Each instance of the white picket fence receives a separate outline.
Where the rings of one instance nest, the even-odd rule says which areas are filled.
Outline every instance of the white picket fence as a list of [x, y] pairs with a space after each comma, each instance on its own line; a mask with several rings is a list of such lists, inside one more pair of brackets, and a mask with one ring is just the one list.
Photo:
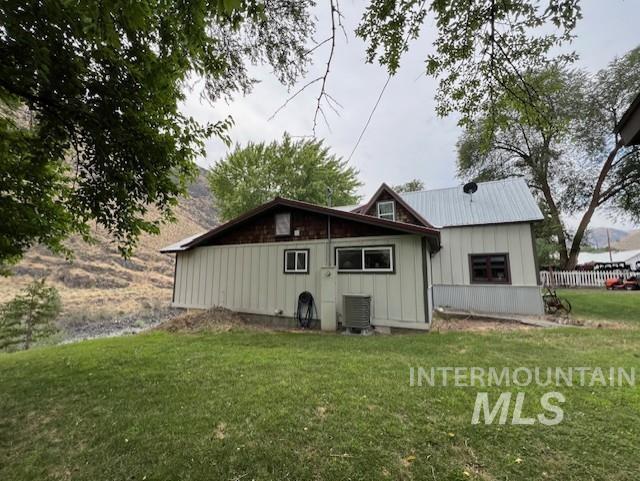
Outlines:
[[626, 277], [632, 272], [628, 270], [609, 270], [607, 271], [540, 271], [540, 278], [543, 285], [548, 285], [560, 287], [604, 287], [606, 279], [623, 276]]

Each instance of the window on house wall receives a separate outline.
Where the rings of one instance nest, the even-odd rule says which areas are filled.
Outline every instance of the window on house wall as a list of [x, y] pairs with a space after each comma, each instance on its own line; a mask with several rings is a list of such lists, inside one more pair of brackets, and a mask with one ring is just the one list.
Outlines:
[[510, 283], [510, 270], [508, 254], [473, 254], [469, 256], [471, 280], [472, 283], [500, 283], [505, 284]]
[[302, 250], [284, 250], [284, 273], [308, 273], [309, 249]]
[[287, 236], [291, 235], [291, 214], [287, 212], [288, 213], [279, 213], [275, 215], [275, 236]]
[[338, 272], [366, 272], [394, 272], [394, 246], [371, 246], [373, 247], [336, 248], [336, 263], [338, 267]]
[[381, 201], [377, 203], [377, 216], [380, 218], [395, 221], [395, 201]]

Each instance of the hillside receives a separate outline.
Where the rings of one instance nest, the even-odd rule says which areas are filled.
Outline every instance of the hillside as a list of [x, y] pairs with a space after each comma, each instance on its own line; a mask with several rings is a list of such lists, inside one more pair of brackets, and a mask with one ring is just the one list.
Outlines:
[[624, 238], [629, 232], [621, 229], [597, 227], [587, 231], [586, 241], [591, 247], [598, 248], [604, 248], [608, 246], [607, 231], [608, 229], [612, 248], [614, 243]]
[[629, 232], [628, 235], [621, 239], [617, 242], [612, 245], [612, 247], [618, 250], [633, 250], [640, 249], [640, 229]]
[[0, 302], [4, 302], [14, 296], [16, 292], [35, 278], [46, 276], [49, 282], [59, 289], [63, 304], [63, 313], [59, 322], [63, 327], [77, 330], [90, 323], [133, 323], [166, 313], [172, 295], [173, 265], [173, 255], [158, 253], [161, 247], [193, 234], [211, 228], [216, 222], [216, 215], [203, 170], [189, 190], [189, 197], [181, 199], [176, 211], [177, 222], [164, 226], [158, 236], [145, 235], [140, 240], [139, 245], [131, 259], [125, 261], [105, 232], [100, 229], [94, 230], [95, 244], [88, 244], [77, 238], [70, 239], [68, 245], [74, 250], [74, 259], [70, 262], [42, 247], [33, 248], [13, 270], [14, 275], [8, 278], [0, 278]]

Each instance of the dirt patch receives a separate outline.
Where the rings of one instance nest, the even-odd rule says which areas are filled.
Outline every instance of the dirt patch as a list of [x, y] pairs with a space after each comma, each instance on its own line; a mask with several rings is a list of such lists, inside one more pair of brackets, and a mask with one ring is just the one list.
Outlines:
[[315, 413], [318, 419], [323, 420], [326, 418], [327, 414], [327, 407], [323, 406], [317, 406], [315, 410]]
[[226, 436], [226, 423], [222, 422], [219, 422], [214, 431], [214, 435], [215, 439], [220, 440], [224, 440]]
[[162, 323], [154, 328], [156, 330], [163, 330], [169, 332], [187, 332], [210, 331], [228, 331], [235, 327], [252, 327], [241, 315], [231, 310], [219, 307], [215, 307], [208, 310], [204, 310], [190, 311], [172, 318]]
[[[439, 332], [454, 331], [473, 331], [477, 332], [492, 331], [506, 331], [538, 329], [542, 327], [506, 320], [493, 320], [471, 315], [467, 317], [435, 317], [432, 324], [431, 331]], [[595, 321], [579, 319], [564, 316], [562, 317], [547, 315], [540, 319], [545, 321], [554, 323], [558, 326], [570, 326], [590, 328], [628, 329], [629, 325], [622, 323], [610, 321]]]
[[595, 328], [618, 329], [635, 329], [635, 327], [629, 324], [625, 324], [620, 322], [604, 320], [596, 321], [592, 320], [574, 319], [570, 319], [568, 320], [564, 320], [560, 322], [561, 325], [574, 326], [579, 326], [589, 328]]
[[536, 327], [521, 324], [516, 322], [504, 321], [492, 321], [468, 317], [470, 318], [452, 319], [442, 319], [438, 318], [434, 319], [430, 330], [436, 332], [459, 331], [499, 331], [528, 330]]
[[[294, 328], [275, 328], [271, 326], [261, 325], [251, 322], [238, 313], [221, 307], [217, 307], [207, 310], [193, 310], [164, 321], [152, 329], [173, 332], [228, 331], [235, 328], [293, 332], [315, 333], [319, 331], [311, 331]], [[489, 320], [469, 317], [471, 318], [455, 318], [447, 319], [435, 318], [432, 324], [431, 331], [441, 332], [448, 331], [497, 331], [526, 330], [534, 328], [517, 322]]]
[[561, 326], [573, 326], [591, 328], [623, 329], [628, 329], [632, 326], [620, 322], [605, 320], [594, 320], [575, 318], [568, 316], [560, 316], [546, 315], [545, 320], [556, 323]]

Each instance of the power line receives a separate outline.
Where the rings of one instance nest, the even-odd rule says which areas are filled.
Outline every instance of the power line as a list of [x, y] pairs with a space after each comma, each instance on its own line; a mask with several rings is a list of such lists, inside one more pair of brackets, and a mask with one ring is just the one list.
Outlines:
[[349, 162], [357, 149], [368, 127], [377, 108], [388, 85], [393, 75], [389, 74], [385, 83], [383, 86], [371, 112], [358, 138], [356, 143], [353, 148], [347, 160]]
[[[381, 90], [379, 95], [361, 132], [347, 160], [348, 163], [353, 156], [359, 145], [369, 125], [376, 110], [387, 87], [393, 74], [389, 73], [386, 81]], [[403, 42], [400, 52], [403, 52], [406, 47], [411, 36], [411, 25]], [[426, 5], [426, 0], [423, 0], [418, 11], [418, 17]]]

